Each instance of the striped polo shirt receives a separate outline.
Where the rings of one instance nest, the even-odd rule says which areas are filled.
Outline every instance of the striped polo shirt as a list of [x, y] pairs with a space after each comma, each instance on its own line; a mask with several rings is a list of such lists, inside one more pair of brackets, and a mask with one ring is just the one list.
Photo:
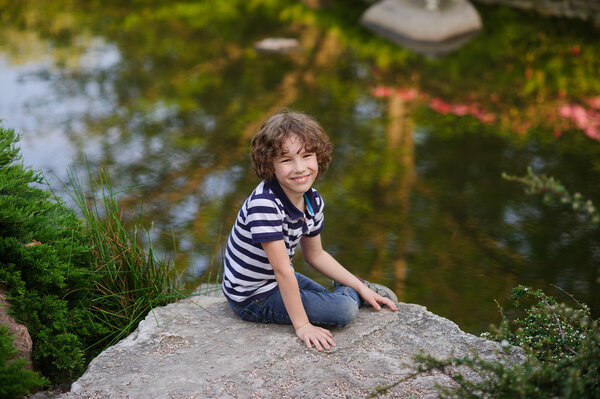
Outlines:
[[287, 197], [276, 179], [272, 181], [264, 181], [259, 184], [242, 206], [228, 239], [224, 260], [224, 273], [222, 287], [224, 294], [228, 300], [243, 306], [251, 300], [269, 295], [278, 289], [273, 269], [260, 243], [272, 241], [284, 240], [290, 259], [290, 265], [302, 236], [317, 236], [323, 228], [323, 213], [324, 203], [317, 191], [311, 188], [305, 193], [306, 211], [302, 211], [296, 208]]

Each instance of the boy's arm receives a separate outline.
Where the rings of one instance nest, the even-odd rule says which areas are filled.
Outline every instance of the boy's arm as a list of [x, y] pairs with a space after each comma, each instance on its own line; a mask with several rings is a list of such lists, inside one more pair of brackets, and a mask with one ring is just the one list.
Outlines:
[[297, 280], [293, 269], [290, 265], [289, 257], [283, 240], [265, 242], [261, 244], [266, 253], [270, 263], [272, 265], [285, 307], [291, 320], [297, 336], [304, 341], [308, 348], [311, 348], [313, 344], [319, 352], [324, 348], [328, 350], [332, 346], [336, 345], [332, 338], [331, 332], [323, 328], [315, 326], [310, 323], [300, 297], [300, 293]]
[[322, 247], [320, 234], [313, 237], [303, 236], [301, 240], [301, 244], [303, 255], [307, 263], [327, 277], [344, 285], [352, 288], [367, 302], [376, 310], [381, 310], [380, 304], [386, 305], [392, 310], [396, 311], [397, 307], [395, 303], [389, 299], [381, 296], [374, 292], [361, 282], [358, 278], [348, 271], [327, 252]]

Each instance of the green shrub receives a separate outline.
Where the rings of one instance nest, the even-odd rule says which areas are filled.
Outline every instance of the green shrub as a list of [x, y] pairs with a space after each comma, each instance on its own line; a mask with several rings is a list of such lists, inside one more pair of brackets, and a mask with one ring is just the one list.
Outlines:
[[87, 197], [82, 183], [73, 178], [71, 182], [75, 188], [74, 197], [80, 207], [83, 219], [34, 184], [42, 183], [41, 175], [16, 163], [20, 158], [15, 144], [19, 138], [14, 131], [0, 128], [0, 283], [6, 286], [12, 314], [27, 326], [34, 342], [33, 361], [35, 368], [54, 383], [70, 382], [81, 375], [89, 361], [101, 351], [133, 331], [152, 308], [164, 305], [184, 296], [174, 264], [156, 259], [151, 243], [147, 251], [138, 245], [137, 233], [139, 229], [134, 220], [132, 233], [125, 227], [112, 190], [108, 173], [101, 172], [98, 182], [90, 176], [91, 196]]
[[535, 290], [521, 285], [513, 289], [511, 299], [515, 306], [519, 306], [520, 299], [533, 298], [539, 302], [526, 311], [526, 318], [509, 321], [504, 319], [499, 328], [493, 328], [492, 333], [483, 333], [483, 337], [500, 342], [505, 339], [511, 344], [520, 346], [532, 353], [542, 362], [555, 362], [571, 357], [579, 352], [588, 335], [593, 334], [593, 327], [597, 322], [592, 321], [589, 307], [584, 304], [578, 304], [579, 308], [574, 309], [562, 303], [558, 303], [554, 298], [545, 294], [540, 290]]
[[49, 194], [34, 185], [42, 183], [41, 175], [18, 164], [20, 158], [15, 143], [19, 140], [14, 130], [0, 128], [0, 284], [6, 286], [8, 299], [11, 303], [10, 311], [16, 319], [26, 325], [34, 343], [32, 356], [34, 367], [54, 383], [71, 381], [82, 373], [86, 364], [95, 353], [91, 345], [107, 333], [106, 328], [90, 318], [88, 311], [94, 271], [90, 267], [90, 248], [84, 235], [83, 225], [74, 212], [51, 199]]
[[576, 308], [557, 302], [554, 298], [545, 294], [540, 290], [536, 290], [523, 286], [519, 286], [513, 289], [512, 299], [515, 306], [519, 306], [519, 302], [526, 298], [533, 299], [538, 302], [527, 310], [525, 318], [511, 321], [503, 320], [502, 324], [490, 333], [485, 333], [484, 337], [500, 342], [504, 341], [524, 348], [528, 354], [528, 359], [523, 366], [515, 368], [514, 381], [506, 381], [507, 385], [511, 385], [520, 392], [530, 391], [532, 398], [534, 393], [542, 393], [544, 397], [591, 397], [600, 397], [600, 329], [597, 320], [592, 319], [588, 305], [576, 303]]
[[155, 259], [151, 244], [147, 252], [137, 244], [138, 228], [134, 220], [133, 234], [125, 227], [112, 190], [108, 173], [101, 172], [98, 184], [90, 175], [91, 197], [87, 198], [82, 183], [74, 179], [75, 197], [83, 215], [83, 219], [35, 185], [42, 182], [41, 175], [16, 163], [20, 158], [15, 144], [19, 138], [14, 131], [0, 128], [0, 283], [6, 286], [12, 314], [27, 326], [34, 342], [33, 365], [54, 383], [70, 382], [82, 374], [87, 363], [102, 350], [133, 331], [151, 309], [171, 302], [183, 296], [179, 280], [173, 264]]
[[[504, 316], [501, 325], [490, 332], [481, 335], [485, 338], [500, 342], [508, 353], [511, 345], [522, 346], [527, 356], [522, 364], [513, 365], [498, 361], [485, 361], [475, 353], [460, 358], [452, 357], [440, 360], [426, 354], [415, 356], [418, 365], [415, 373], [393, 384], [377, 388], [370, 397], [375, 397], [386, 393], [393, 387], [415, 376], [437, 370], [447, 375], [457, 383], [457, 389], [440, 388], [440, 396], [444, 398], [577, 398], [600, 398], [600, 327], [597, 320], [592, 319], [589, 307], [574, 300], [576, 306], [569, 306], [538, 290], [520, 285], [514, 289], [511, 298], [515, 306], [519, 306], [524, 299], [538, 302], [525, 311], [526, 318], [509, 321]], [[558, 203], [571, 209], [583, 222], [596, 227], [600, 224], [600, 213], [591, 200], [587, 200], [579, 193], [571, 195], [562, 184], [553, 178], [535, 175], [530, 167], [526, 176], [518, 177], [503, 175], [505, 179], [525, 184], [527, 194], [542, 194], [546, 204]], [[461, 371], [461, 367], [467, 367], [481, 376], [476, 380], [466, 378]]]
[[19, 398], [30, 392], [31, 390], [48, 384], [48, 380], [40, 376], [35, 372], [24, 368], [27, 364], [26, 360], [21, 358], [13, 359], [13, 356], [17, 353], [17, 349], [13, 346], [13, 339], [6, 326], [0, 326], [0, 398], [8, 399]]
[[[485, 333], [484, 337], [502, 343], [508, 353], [511, 344], [518, 345], [524, 348], [527, 356], [523, 363], [514, 365], [499, 361], [487, 361], [482, 359], [475, 353], [460, 358], [452, 357], [440, 360], [426, 354], [420, 354], [414, 359], [419, 363], [416, 372], [407, 378], [388, 386], [382, 387], [373, 392], [372, 397], [387, 393], [392, 387], [409, 378], [436, 370], [447, 375], [457, 383], [458, 389], [439, 388], [441, 398], [578, 398], [600, 398], [600, 329], [596, 320], [591, 319], [588, 306], [581, 305], [576, 309], [559, 303], [539, 290], [533, 290], [528, 287], [520, 286], [513, 289], [513, 299], [516, 306], [523, 297], [535, 298], [539, 302], [526, 311], [527, 316], [523, 320], [519, 319], [510, 322], [506, 320], [493, 333]], [[460, 368], [466, 367], [477, 373], [481, 377], [476, 380], [466, 378]]]

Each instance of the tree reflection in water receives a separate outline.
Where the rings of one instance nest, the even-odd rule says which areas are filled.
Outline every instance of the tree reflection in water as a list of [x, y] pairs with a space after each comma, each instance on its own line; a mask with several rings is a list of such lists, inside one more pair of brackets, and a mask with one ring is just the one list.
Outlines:
[[[500, 180], [501, 173], [522, 174], [531, 163], [537, 170], [557, 177], [571, 189], [599, 199], [600, 144], [555, 117], [562, 103], [583, 103], [600, 90], [598, 46], [593, 29], [576, 22], [550, 20], [495, 7], [481, 9], [486, 30], [474, 41], [456, 53], [439, 60], [428, 60], [373, 37], [355, 23], [367, 3], [330, 1], [331, 7], [313, 11], [294, 1], [165, 2], [149, 1], [129, 4], [57, 1], [0, 1], [0, 53], [5, 71], [21, 75], [25, 81], [10, 82], [13, 91], [43, 83], [45, 90], [32, 90], [24, 100], [11, 104], [0, 102], [0, 116], [22, 133], [25, 155], [32, 146], [54, 148], [54, 156], [26, 158], [24, 163], [65, 176], [65, 159], [73, 159], [71, 166], [84, 172], [87, 157], [92, 167], [109, 167], [116, 188], [135, 187], [123, 193], [121, 203], [126, 215], [138, 209], [143, 199], [146, 224], [154, 226], [156, 244], [168, 253], [175, 233], [178, 267], [196, 274], [219, 267], [221, 248], [241, 203], [257, 182], [248, 160], [248, 141], [265, 118], [285, 106], [308, 112], [321, 122], [336, 145], [333, 163], [326, 177], [316, 183], [328, 204], [324, 244], [342, 263], [361, 276], [393, 286], [403, 301], [418, 303], [457, 322], [465, 330], [477, 332], [498, 319], [493, 299], [504, 302], [511, 288], [520, 282], [546, 289], [555, 283], [598, 310], [600, 301], [597, 278], [600, 253], [598, 231], [584, 228], [571, 216], [524, 195], [520, 186]], [[296, 37], [305, 51], [286, 55], [259, 55], [253, 48], [254, 43], [266, 37]], [[296, 267], [311, 275], [298, 257]], [[555, 127], [561, 127], [561, 138], [555, 138]]]

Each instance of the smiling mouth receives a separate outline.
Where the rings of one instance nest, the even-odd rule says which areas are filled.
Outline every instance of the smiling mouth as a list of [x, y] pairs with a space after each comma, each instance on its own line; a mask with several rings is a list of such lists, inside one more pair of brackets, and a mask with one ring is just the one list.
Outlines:
[[297, 183], [303, 183], [309, 180], [309, 175], [305, 175], [307, 176], [303, 176], [294, 178], [291, 179]]

